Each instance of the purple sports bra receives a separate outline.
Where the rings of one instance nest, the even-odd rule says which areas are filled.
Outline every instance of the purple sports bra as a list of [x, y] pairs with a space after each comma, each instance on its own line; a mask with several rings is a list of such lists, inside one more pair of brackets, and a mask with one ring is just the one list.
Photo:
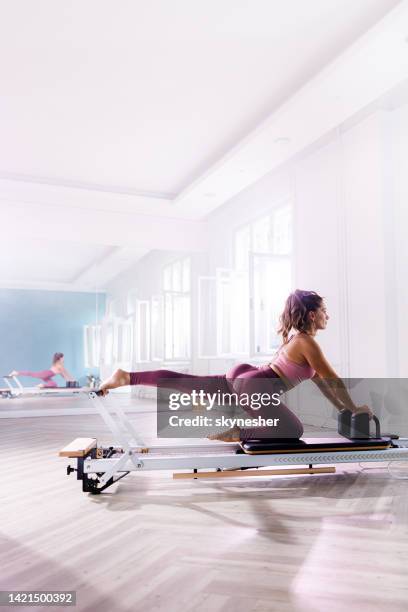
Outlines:
[[[286, 379], [287, 379], [294, 385], [298, 384], [305, 380], [312, 378], [315, 374], [315, 371], [309, 364], [301, 365], [289, 359], [283, 351], [281, 347], [271, 365], [276, 366]], [[294, 336], [289, 339], [290, 342]]]

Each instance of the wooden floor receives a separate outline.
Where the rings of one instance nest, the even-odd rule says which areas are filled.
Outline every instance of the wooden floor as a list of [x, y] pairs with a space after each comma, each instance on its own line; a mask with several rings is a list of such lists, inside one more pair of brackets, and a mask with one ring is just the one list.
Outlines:
[[[307, 612], [404, 611], [408, 610], [408, 481], [392, 479], [381, 465], [361, 472], [358, 465], [339, 466], [337, 474], [236, 479], [217, 481], [172, 481], [170, 472], [130, 475], [114, 488], [99, 496], [84, 495], [75, 476], [64, 475], [68, 460], [57, 458], [57, 451], [75, 437], [96, 436], [101, 443], [111, 441], [99, 416], [73, 416], [1, 419], [0, 590], [77, 590], [77, 610], [104, 611], [232, 612], [291, 611]], [[154, 437], [154, 417], [151, 404], [140, 415], [139, 421], [150, 438]]]

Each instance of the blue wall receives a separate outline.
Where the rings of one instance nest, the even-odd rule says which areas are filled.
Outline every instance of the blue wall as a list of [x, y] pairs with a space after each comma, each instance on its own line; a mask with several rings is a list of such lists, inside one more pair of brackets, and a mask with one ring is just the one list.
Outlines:
[[[77, 379], [85, 382], [84, 376], [91, 372], [98, 374], [95, 370], [85, 369], [84, 362], [83, 326], [96, 323], [96, 305], [98, 301], [98, 319], [101, 320], [105, 312], [105, 296], [99, 293], [96, 299], [95, 293], [62, 292], [30, 290], [0, 289], [0, 375], [6, 374], [13, 370], [41, 370], [50, 368], [53, 353], [64, 352], [66, 369]], [[22, 377], [21, 380], [25, 385], [32, 386], [41, 382], [36, 379]], [[66, 382], [58, 375], [55, 380], [59, 386], [64, 386]], [[0, 378], [0, 387], [5, 386]]]

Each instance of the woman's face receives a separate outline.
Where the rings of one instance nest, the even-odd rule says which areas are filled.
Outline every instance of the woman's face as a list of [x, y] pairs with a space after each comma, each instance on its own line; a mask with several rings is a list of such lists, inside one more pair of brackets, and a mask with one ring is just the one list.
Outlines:
[[329, 314], [328, 316], [326, 306], [323, 301], [322, 304], [317, 310], [310, 313], [310, 318], [313, 325], [316, 330], [322, 330], [326, 328], [329, 318]]

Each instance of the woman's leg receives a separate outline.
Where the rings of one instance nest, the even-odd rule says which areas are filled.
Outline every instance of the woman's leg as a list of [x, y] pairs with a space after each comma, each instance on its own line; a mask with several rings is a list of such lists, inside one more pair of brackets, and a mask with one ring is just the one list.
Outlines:
[[32, 371], [19, 371], [18, 370], [17, 375], [31, 377], [40, 379], [46, 382], [52, 377], [56, 374], [50, 370], [44, 370], [36, 372]]
[[195, 389], [202, 389], [206, 392], [213, 393], [219, 390], [222, 392], [229, 391], [225, 375], [201, 376], [177, 372], [171, 370], [162, 369], [158, 370], [135, 372], [127, 372], [123, 370], [118, 370], [108, 379], [101, 384], [100, 389], [102, 391], [108, 392], [108, 390], [127, 385], [143, 385], [157, 387], [160, 381], [171, 382], [171, 388], [180, 391], [190, 392]]
[[[243, 406], [246, 412], [253, 418], [260, 417], [264, 419], [279, 419], [277, 426], [271, 427], [259, 427], [242, 429], [240, 436], [241, 440], [260, 438], [289, 439], [299, 439], [303, 434], [304, 430], [303, 425], [299, 419], [286, 405], [279, 401], [279, 405], [262, 406], [258, 409]], [[285, 389], [279, 377], [268, 366], [257, 369], [257, 372], [248, 372], [241, 375], [241, 385], [240, 390], [241, 396], [244, 392], [248, 397], [260, 397], [260, 394], [267, 393], [270, 397], [273, 393], [280, 395]]]
[[262, 427], [242, 428], [240, 432], [240, 440], [243, 441], [251, 439], [297, 439], [301, 438], [304, 432], [304, 428], [302, 423], [296, 415], [284, 404], [281, 401], [278, 407], [272, 407], [265, 415], [265, 410], [252, 411], [251, 418], [261, 417], [265, 419], [270, 418], [279, 419], [278, 425], [271, 427]]
[[55, 388], [58, 386], [56, 382], [50, 379], [44, 379], [44, 383], [39, 385], [38, 386], [45, 389], [50, 388]]
[[166, 381], [169, 387], [178, 391], [184, 391], [188, 393], [194, 390], [202, 390], [207, 393], [215, 393], [218, 391], [224, 392], [229, 389], [226, 382], [226, 375], [214, 375], [202, 376], [189, 374], [163, 369], [152, 371], [134, 372], [130, 373], [130, 385], [143, 385], [157, 387], [160, 381]]
[[[256, 366], [246, 363], [234, 365], [227, 373], [226, 376], [226, 381], [230, 391], [237, 394], [239, 397], [243, 381], [242, 376], [249, 372], [252, 372], [257, 370]], [[226, 431], [211, 434], [206, 437], [211, 440], [217, 440], [225, 442], [239, 442], [241, 439], [241, 428], [235, 426]]]
[[51, 379], [56, 375], [52, 370], [44, 370], [42, 371], [35, 372], [31, 371], [20, 371], [16, 372], [16, 375], [26, 376], [30, 377], [37, 378], [44, 382], [37, 385], [40, 388], [53, 388], [57, 387], [57, 383]]
[[222, 440], [227, 442], [233, 441], [264, 438], [297, 439], [303, 435], [303, 425], [296, 415], [292, 412], [281, 402], [276, 406], [262, 406], [257, 410], [243, 403], [244, 395], [249, 398], [258, 398], [264, 393], [270, 396], [275, 393], [279, 394], [285, 389], [281, 380], [269, 366], [257, 367], [246, 364], [240, 364], [227, 373], [227, 381], [232, 389], [241, 398], [240, 407], [253, 419], [260, 417], [264, 419], [279, 419], [278, 425], [274, 427], [257, 427], [241, 429], [236, 427], [224, 433], [212, 435], [210, 439]]
[[117, 388], [122, 386], [126, 386], [130, 384], [130, 373], [126, 371], [121, 369], [117, 369], [110, 377], [106, 379], [100, 384], [99, 391], [105, 396], [109, 391], [109, 390]]
[[[153, 371], [129, 372], [122, 370], [117, 370], [112, 377], [108, 379], [101, 384], [100, 390], [107, 392], [111, 389], [126, 385], [144, 385], [156, 387], [161, 380], [171, 381], [171, 388], [191, 393], [192, 389], [202, 389], [207, 392], [214, 393], [218, 391], [235, 392], [239, 396], [245, 393], [250, 396], [261, 392], [271, 394], [279, 391], [283, 384], [277, 375], [267, 366], [258, 368], [249, 364], [237, 364], [226, 375], [208, 376], [200, 376], [176, 372], [162, 369]], [[211, 439], [216, 439], [228, 442], [260, 438], [300, 438], [303, 433], [303, 426], [301, 422], [283, 403], [276, 407], [263, 407], [257, 411], [248, 406], [240, 405], [251, 418], [279, 418], [279, 426], [275, 428], [271, 427], [260, 427], [243, 429], [235, 428], [221, 434], [207, 436]]]

